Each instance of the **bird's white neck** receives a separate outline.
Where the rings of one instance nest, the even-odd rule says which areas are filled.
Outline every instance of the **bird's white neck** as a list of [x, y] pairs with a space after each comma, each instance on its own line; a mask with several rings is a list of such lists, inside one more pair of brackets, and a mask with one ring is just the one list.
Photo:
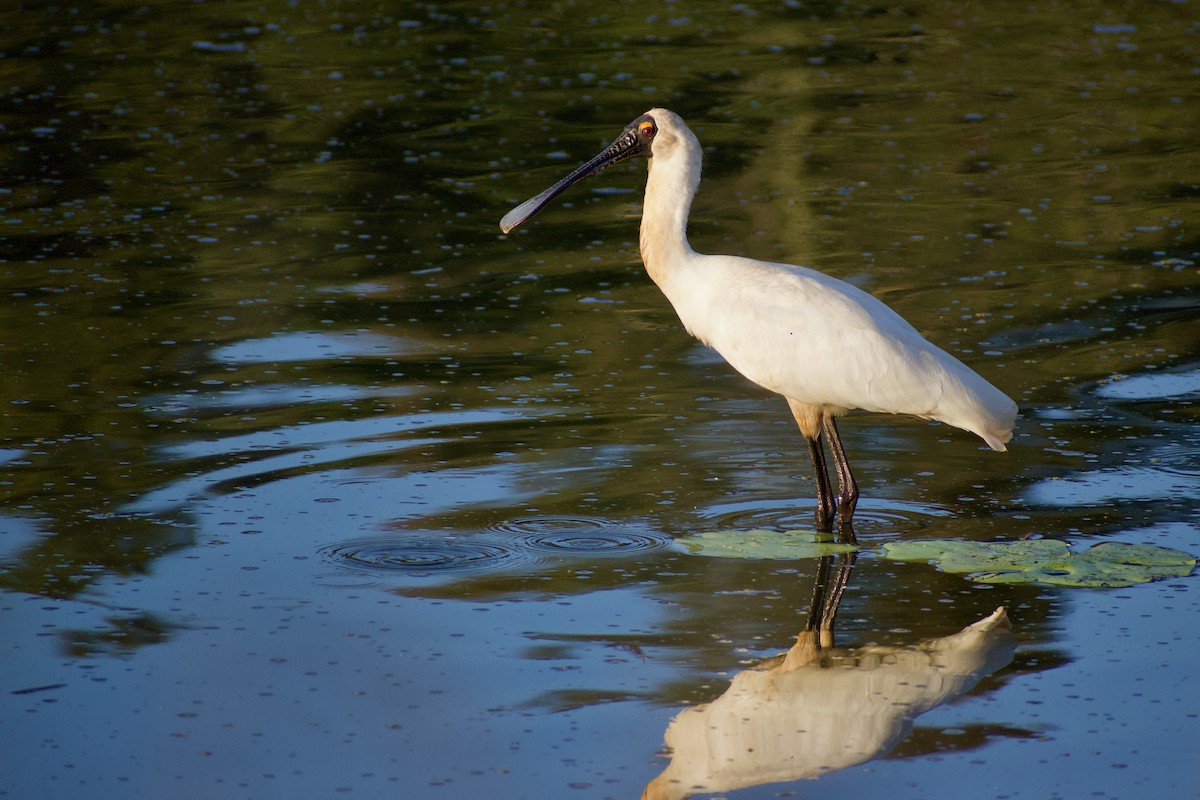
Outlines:
[[694, 252], [687, 239], [687, 226], [689, 211], [700, 181], [702, 152], [698, 142], [685, 128], [686, 136], [677, 136], [671, 147], [656, 148], [654, 156], [649, 159], [649, 169], [640, 232], [640, 252], [647, 271], [656, 284], [665, 291], [674, 275]]

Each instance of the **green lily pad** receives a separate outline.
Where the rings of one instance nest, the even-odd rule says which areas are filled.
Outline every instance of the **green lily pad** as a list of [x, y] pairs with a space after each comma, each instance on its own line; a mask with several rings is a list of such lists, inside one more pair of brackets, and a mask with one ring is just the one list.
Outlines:
[[1122, 587], [1162, 579], [1190, 575], [1197, 560], [1187, 553], [1156, 546], [1112, 542], [1099, 544], [1080, 552], [1072, 552], [1066, 543], [1056, 540], [1041, 540], [985, 543], [961, 541], [915, 540], [884, 544], [885, 557], [902, 561], [924, 561], [936, 564], [943, 572], [967, 573], [972, 580], [988, 583], [1037, 583], [1061, 586]]
[[814, 531], [796, 530], [781, 531], [766, 529], [752, 529], [706, 532], [676, 539], [673, 546], [686, 553], [720, 558], [788, 560], [814, 558], [857, 550], [857, 546], [821, 540], [828, 536]]

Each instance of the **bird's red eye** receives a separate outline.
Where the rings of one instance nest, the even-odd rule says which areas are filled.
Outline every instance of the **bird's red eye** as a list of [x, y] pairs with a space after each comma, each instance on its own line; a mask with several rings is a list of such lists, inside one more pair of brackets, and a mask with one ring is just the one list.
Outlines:
[[653, 122], [645, 121], [639, 127], [639, 133], [646, 138], [652, 138], [656, 132], [656, 128]]

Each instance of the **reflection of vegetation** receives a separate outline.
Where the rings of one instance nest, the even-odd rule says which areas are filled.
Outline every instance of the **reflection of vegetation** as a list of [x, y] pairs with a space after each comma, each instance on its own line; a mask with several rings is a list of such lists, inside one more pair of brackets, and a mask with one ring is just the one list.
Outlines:
[[73, 630], [62, 633], [64, 653], [71, 657], [82, 657], [99, 655], [122, 656], [129, 655], [142, 646], [166, 641], [177, 626], [171, 624], [151, 614], [140, 613], [134, 615], [108, 618], [109, 628], [105, 630]]
[[[98, 514], [94, 519], [78, 522], [68, 517], [60, 520], [54, 536], [40, 537], [24, 550], [0, 560], [0, 588], [34, 593], [52, 598], [70, 598], [100, 576], [110, 575], [127, 576], [145, 574], [155, 560], [164, 554], [193, 544], [192, 533], [186, 529], [137, 518], [108, 518]], [[38, 521], [46, 525], [50, 518]]]
[[[710, 492], [713, 466], [690, 460], [683, 433], [664, 444], [663, 427], [703, 426], [718, 416], [710, 407], [681, 409], [682, 386], [721, 396], [725, 378], [680, 363], [691, 350], [637, 270], [632, 196], [603, 197], [600, 211], [585, 193], [541, 223], [551, 235], [496, 244], [495, 220], [525, 189], [524, 167], [557, 175], [562, 159], [588, 153], [651, 103], [674, 106], [699, 128], [711, 154], [694, 224], [697, 247], [809, 262], [864, 283], [951, 348], [984, 362], [1015, 396], [1041, 403], [1062, 402], [1073, 384], [1195, 355], [1189, 305], [1162, 307], [1195, 294], [1195, 123], [1186, 7], [1156, 3], [1123, 12], [1098, 2], [1064, 9], [974, 8], [918, 2], [896, 7], [816, 4], [729, 12], [727, 6], [614, 5], [601, 17], [511, 7], [496, 18], [465, 2], [389, 10], [355, 2], [303, 8], [284, 2], [220, 5], [92, 4], [72, 12], [69, 36], [55, 8], [0, 10], [2, 158], [5, 311], [0, 317], [0, 401], [4, 402], [6, 450], [0, 505], [37, 519], [46, 533], [9, 567], [5, 585], [57, 595], [74, 593], [108, 570], [125, 573], [190, 540], [176, 528], [126, 517], [124, 507], [156, 486], [253, 456], [217, 455], [202, 464], [169, 455], [168, 446], [330, 418], [496, 403], [584, 403], [587, 409], [542, 426], [516, 423], [488, 443], [457, 441], [433, 449], [427, 460], [485, 462], [500, 448], [528, 456], [540, 481], [542, 453], [589, 463], [588, 477], [545, 501], [573, 508], [583, 499], [631, 515], [656, 512], [645, 485], [682, 497]], [[382, 358], [243, 365], [212, 360], [212, 347], [291, 330], [368, 331], [420, 344]], [[410, 398], [262, 405], [186, 402], [260, 384], [412, 386]], [[928, 479], [933, 492], [957, 496], [968, 479], [950, 469]], [[607, 187], [635, 190], [641, 174], [614, 171]], [[1008, 466], [988, 465], [974, 483], [1006, 483]]]
[[552, 712], [556, 713], [590, 707], [608, 703], [628, 701], [640, 697], [636, 692], [611, 690], [595, 690], [580, 689], [576, 690], [560, 690], [547, 693], [528, 702], [527, 706], [531, 708], [543, 708]]

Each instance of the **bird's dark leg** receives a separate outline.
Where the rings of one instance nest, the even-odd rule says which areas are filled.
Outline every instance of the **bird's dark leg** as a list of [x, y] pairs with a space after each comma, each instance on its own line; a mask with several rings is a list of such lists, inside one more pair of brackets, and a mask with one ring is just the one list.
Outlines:
[[831, 452], [835, 465], [839, 487], [839, 495], [837, 503], [838, 511], [843, 527], [847, 528], [853, 515], [859, 496], [859, 490], [849, 465], [835, 421], [832, 416], [825, 416], [822, 422], [823, 429], [829, 442]]
[[806, 437], [813, 465], [817, 494], [816, 527], [818, 531], [827, 532], [832, 532], [832, 523], [835, 516], [836, 506], [829, 479], [824, 450], [819, 439]]

